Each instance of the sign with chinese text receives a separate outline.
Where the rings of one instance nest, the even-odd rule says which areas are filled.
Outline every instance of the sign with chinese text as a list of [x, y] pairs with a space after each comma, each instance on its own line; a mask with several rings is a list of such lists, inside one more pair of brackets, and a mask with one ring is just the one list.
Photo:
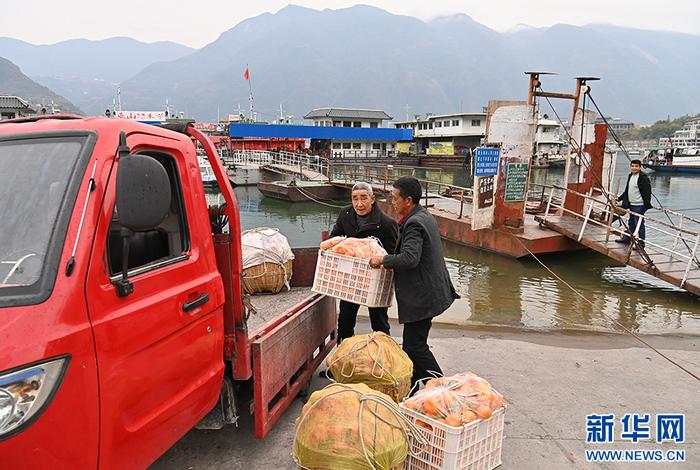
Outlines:
[[528, 172], [528, 163], [509, 163], [507, 166], [504, 201], [509, 202], [524, 201], [526, 194], [526, 188]]
[[193, 123], [193, 127], [196, 129], [201, 131], [214, 132], [218, 130], [218, 125], [214, 123]]
[[166, 121], [165, 111], [115, 111], [115, 118], [119, 119], [123, 119], [146, 122], [162, 122]]
[[473, 196], [472, 209], [471, 226], [472, 230], [482, 230], [493, 226], [495, 203], [495, 198], [497, 187], [497, 178], [492, 175], [487, 176], [476, 176], [473, 181], [472, 192]]
[[499, 161], [501, 152], [500, 148], [477, 147], [475, 154], [475, 176], [492, 176], [497, 174]]
[[[653, 416], [649, 413], [626, 413], [618, 419], [614, 413], [586, 415], [586, 446], [593, 444], [592, 448], [585, 448], [585, 459], [590, 462], [684, 462], [686, 458], [686, 450], [680, 447], [686, 442], [685, 427], [685, 415], [681, 413], [673, 413], [657, 414]], [[599, 445], [612, 445], [618, 442], [622, 442], [628, 445], [623, 449], [613, 447], [607, 449]], [[642, 448], [634, 446], [641, 443], [648, 444]], [[621, 425], [618, 433], [616, 423]]]
[[485, 177], [478, 177], [478, 208], [484, 208], [492, 206], [494, 201], [494, 176], [487, 176]]

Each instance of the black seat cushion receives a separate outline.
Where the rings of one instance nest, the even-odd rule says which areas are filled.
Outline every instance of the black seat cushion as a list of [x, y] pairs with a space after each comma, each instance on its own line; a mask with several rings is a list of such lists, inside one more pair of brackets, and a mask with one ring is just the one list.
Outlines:
[[[130, 238], [129, 243], [129, 255], [128, 265], [130, 269], [142, 266], [162, 258], [168, 257], [170, 253], [169, 248], [168, 238], [166, 233], [157, 229], [147, 231], [134, 233]], [[108, 247], [110, 270], [113, 274], [121, 272], [122, 258], [122, 241], [119, 229], [111, 229], [109, 234]]]

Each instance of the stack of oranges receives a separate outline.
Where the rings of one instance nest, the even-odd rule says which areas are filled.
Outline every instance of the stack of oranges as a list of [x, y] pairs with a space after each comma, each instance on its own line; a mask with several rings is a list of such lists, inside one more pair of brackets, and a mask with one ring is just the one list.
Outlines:
[[320, 245], [321, 249], [344, 255], [358, 258], [369, 259], [373, 256], [383, 256], [387, 254], [386, 250], [382, 247], [379, 241], [375, 237], [359, 238], [337, 236], [324, 241]]
[[[402, 403], [404, 407], [413, 410], [447, 425], [454, 427], [459, 427], [479, 419], [488, 419], [493, 413], [504, 405], [503, 396], [492, 388], [489, 382], [471, 372], [467, 372], [448, 377], [429, 379], [424, 388]], [[422, 421], [417, 421], [418, 425], [430, 428], [428, 424]]]

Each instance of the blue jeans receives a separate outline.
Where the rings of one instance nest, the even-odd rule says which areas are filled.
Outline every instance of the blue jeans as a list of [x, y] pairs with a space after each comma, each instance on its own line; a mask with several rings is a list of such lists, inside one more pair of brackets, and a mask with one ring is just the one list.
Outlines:
[[[640, 219], [636, 214], [630, 214], [628, 228], [628, 236], [631, 236], [635, 231]], [[638, 214], [644, 215], [647, 209], [644, 205], [630, 205], [629, 210]], [[645, 225], [643, 217], [641, 223], [638, 234], [638, 238], [642, 243], [645, 239]]]

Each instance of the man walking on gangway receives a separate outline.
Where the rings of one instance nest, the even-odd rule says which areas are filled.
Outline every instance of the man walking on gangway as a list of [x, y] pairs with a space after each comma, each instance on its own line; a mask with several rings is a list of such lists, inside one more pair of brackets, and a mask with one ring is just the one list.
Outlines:
[[635, 249], [639, 247], [644, 248], [645, 244], [645, 225], [643, 217], [639, 217], [639, 215], [644, 215], [647, 210], [652, 208], [651, 199], [651, 183], [649, 177], [641, 171], [642, 164], [640, 160], [636, 159], [631, 161], [630, 166], [630, 173], [625, 187], [625, 191], [618, 197], [618, 201], [621, 201], [621, 207], [630, 211], [627, 233], [623, 236], [615, 241], [619, 243], [629, 244], [639, 224], [639, 229], [637, 234], [638, 244]]

